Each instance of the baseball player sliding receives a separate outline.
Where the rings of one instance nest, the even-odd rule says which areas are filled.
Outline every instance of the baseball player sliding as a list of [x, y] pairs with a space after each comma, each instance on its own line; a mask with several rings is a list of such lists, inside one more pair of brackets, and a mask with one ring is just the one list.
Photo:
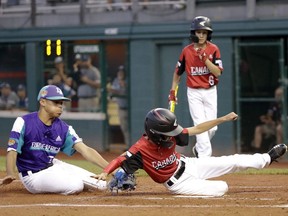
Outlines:
[[39, 193], [57, 193], [67, 195], [81, 192], [85, 187], [103, 190], [106, 190], [106, 182], [97, 180], [91, 177], [95, 174], [76, 166], [66, 163], [55, 158], [60, 151], [68, 155], [72, 155], [77, 151], [87, 160], [103, 168], [109, 163], [95, 150], [85, 145], [80, 137], [76, 133], [72, 126], [68, 125], [58, 117], [62, 114], [64, 101], [71, 100], [63, 96], [62, 90], [52, 84], [44, 87], [39, 91], [38, 98], [40, 107], [38, 112], [33, 112], [17, 118], [11, 131], [8, 145], [6, 161], [7, 175], [2, 181], [2, 184], [10, 184], [16, 177], [14, 170], [16, 164], [20, 180], [28, 191], [34, 194]]
[[[221, 61], [219, 48], [214, 44], [210, 42], [212, 33], [212, 26], [209, 18], [202, 16], [194, 17], [191, 27], [191, 36], [190, 36], [192, 43], [183, 49], [175, 69], [173, 77], [172, 86], [169, 95], [169, 103], [177, 101], [175, 90], [180, 81], [180, 77], [186, 70], [187, 80], [186, 84], [187, 86], [187, 94], [190, 114], [195, 126], [205, 121], [211, 120], [217, 118], [217, 90], [216, 86], [218, 83], [218, 78], [221, 74], [223, 70], [222, 61]], [[217, 129], [216, 125], [208, 131], [196, 136], [197, 141], [193, 151], [196, 157], [212, 156], [212, 149], [210, 141]]]
[[[226, 182], [217, 180], [206, 180], [208, 179], [230, 173], [251, 168], [261, 169], [267, 166], [285, 153], [288, 147], [284, 144], [279, 144], [272, 148], [268, 153], [249, 155], [241, 155], [237, 154], [228, 156], [216, 157], [207, 157], [199, 158], [180, 155], [175, 149], [176, 145], [183, 146], [188, 145], [189, 136], [200, 134], [222, 123], [235, 120], [239, 117], [233, 112], [219, 118], [205, 122], [193, 127], [183, 128], [177, 123], [176, 117], [169, 109], [157, 108], [148, 112], [145, 119], [145, 134], [125, 153], [112, 161], [104, 170], [100, 175], [96, 175], [95, 178], [105, 180], [109, 174], [121, 166], [127, 175], [132, 175], [137, 169], [144, 169], [151, 178], [157, 183], [161, 183], [172, 193], [177, 194], [196, 195], [219, 196], [225, 194], [228, 190], [228, 186]], [[121, 169], [114, 174], [117, 176], [123, 176]], [[117, 178], [121, 182], [121, 177]]]

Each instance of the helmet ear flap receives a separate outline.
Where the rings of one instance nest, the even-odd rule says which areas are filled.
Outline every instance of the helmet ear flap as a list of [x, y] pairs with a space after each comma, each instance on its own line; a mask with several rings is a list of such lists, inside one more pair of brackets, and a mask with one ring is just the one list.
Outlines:
[[208, 31], [208, 33], [207, 40], [210, 41], [212, 40], [212, 32]]
[[190, 31], [190, 35], [189, 40], [194, 43], [198, 43], [199, 42], [199, 38], [195, 35], [195, 31]]

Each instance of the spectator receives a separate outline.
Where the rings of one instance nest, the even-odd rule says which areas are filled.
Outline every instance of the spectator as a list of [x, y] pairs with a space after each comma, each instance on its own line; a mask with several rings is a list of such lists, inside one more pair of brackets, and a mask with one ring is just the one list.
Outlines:
[[73, 80], [74, 80], [77, 86], [78, 108], [79, 111], [84, 112], [91, 112], [98, 111], [100, 108], [101, 86], [101, 75], [98, 69], [92, 65], [91, 58], [89, 55], [84, 54], [82, 55], [81, 56], [81, 62], [74, 66]]
[[[66, 68], [65, 65], [63, 58], [64, 57], [58, 56], [57, 56], [54, 61], [55, 68], [52, 71], [52, 77], [47, 82], [47, 84], [51, 85], [55, 85], [61, 89], [65, 97], [67, 97], [71, 100], [73, 96], [76, 95], [76, 91], [74, 88], [73, 84], [73, 80]], [[71, 110], [71, 103], [65, 103], [65, 109], [67, 110]]]
[[66, 70], [63, 58], [61, 56], [57, 56], [59, 57], [56, 57], [54, 61], [55, 69], [54, 71], [53, 69], [52, 77], [54, 74], [58, 74], [60, 77], [62, 82], [63, 82], [67, 85], [71, 86], [71, 77], [70, 80], [68, 76], [69, 72], [67, 71]]
[[3, 82], [0, 87], [1, 91], [0, 102], [0, 110], [11, 110], [17, 107], [17, 105], [19, 102], [19, 98], [15, 92], [13, 91], [12, 90], [10, 85], [11, 84]]
[[274, 96], [275, 100], [270, 106], [265, 115], [261, 115], [260, 117], [260, 121], [261, 123], [255, 127], [254, 136], [251, 146], [255, 149], [256, 152], [264, 152], [266, 151], [278, 143], [278, 141], [282, 141], [282, 134], [279, 132], [282, 131], [281, 122], [281, 105], [282, 101], [283, 89], [280, 87], [275, 90], [275, 92]]
[[[58, 73], [57, 73], [55, 74], [54, 74], [51, 80], [49, 80], [48, 84], [50, 85], [54, 85], [61, 89], [65, 97], [69, 98], [70, 100], [75, 94], [76, 96], [76, 91], [64, 82], [63, 81]], [[71, 103], [65, 103], [65, 110], [71, 110]]]
[[125, 75], [124, 66], [120, 65], [118, 69], [117, 76], [113, 81], [112, 84], [111, 88], [108, 88], [108, 92], [112, 93], [112, 98], [114, 95], [115, 100], [118, 105], [118, 112], [120, 124], [120, 127], [123, 134], [125, 143], [128, 148], [129, 144], [129, 136], [130, 138], [128, 119], [128, 110], [127, 89], [127, 81]]
[[17, 107], [18, 109], [23, 110], [28, 110], [28, 100], [26, 88], [23, 84], [19, 84], [17, 88], [17, 96], [19, 97], [19, 101]]

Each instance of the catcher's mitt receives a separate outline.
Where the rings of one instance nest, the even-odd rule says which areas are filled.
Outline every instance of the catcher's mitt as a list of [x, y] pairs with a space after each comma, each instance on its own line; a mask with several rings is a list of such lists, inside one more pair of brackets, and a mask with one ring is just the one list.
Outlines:
[[115, 174], [112, 179], [108, 182], [108, 188], [109, 188], [111, 192], [115, 192], [118, 193], [118, 191], [128, 191], [135, 190], [136, 186], [136, 178], [134, 174], [127, 174], [123, 169], [119, 169]]

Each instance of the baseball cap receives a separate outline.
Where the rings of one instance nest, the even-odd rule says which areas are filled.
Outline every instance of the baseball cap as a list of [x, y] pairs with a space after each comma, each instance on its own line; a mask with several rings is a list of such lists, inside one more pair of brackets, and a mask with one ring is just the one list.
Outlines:
[[75, 56], [75, 60], [81, 60], [81, 54], [77, 53]]
[[81, 55], [81, 60], [84, 61], [88, 61], [90, 57], [90, 56], [86, 54], [82, 54], [84, 55]]
[[47, 85], [43, 87], [42, 88], [39, 92], [37, 99], [38, 101], [42, 98], [49, 100], [57, 100], [70, 101], [70, 99], [65, 97], [64, 97], [63, 93], [61, 89], [54, 85]]
[[17, 91], [18, 89], [19, 91], [22, 90], [26, 90], [26, 88], [23, 84], [19, 84], [17, 87]]
[[121, 64], [118, 68], [118, 70], [124, 70], [124, 66], [122, 65]]
[[0, 88], [11, 88], [10, 84], [5, 82], [3, 82], [0, 86]]
[[59, 56], [55, 58], [54, 63], [57, 64], [63, 62], [63, 58], [60, 56]]

